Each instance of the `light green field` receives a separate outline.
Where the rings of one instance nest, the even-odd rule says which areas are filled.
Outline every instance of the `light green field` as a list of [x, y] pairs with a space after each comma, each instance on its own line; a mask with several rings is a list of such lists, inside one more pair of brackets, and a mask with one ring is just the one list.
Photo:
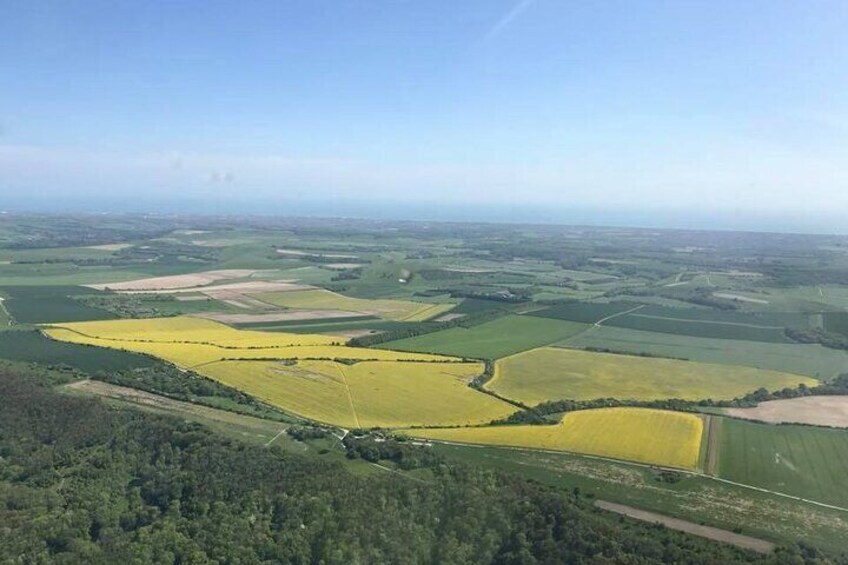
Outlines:
[[597, 327], [557, 344], [567, 347], [583, 348], [587, 347], [606, 348], [615, 351], [637, 354], [641, 353], [687, 359], [700, 362], [744, 366], [793, 373], [828, 380], [848, 370], [848, 352], [828, 348], [815, 344], [783, 344], [693, 337], [604, 326]]
[[703, 431], [703, 421], [700, 416], [669, 411], [638, 408], [607, 408], [567, 413], [560, 424], [541, 426], [512, 425], [466, 428], [406, 430], [409, 435], [436, 440], [473, 444], [494, 445], [574, 452], [664, 466], [692, 469], [697, 468]]
[[398, 321], [421, 321], [432, 318], [449, 310], [455, 305], [451, 304], [431, 304], [402, 300], [353, 298], [322, 289], [297, 291], [264, 293], [256, 295], [259, 299], [274, 305], [289, 308], [355, 311], [378, 316], [386, 319]]
[[848, 507], [848, 431], [818, 428], [808, 426], [763, 424], [727, 418], [722, 418], [718, 459], [719, 475], [723, 478], [842, 507]]
[[264, 361], [225, 361], [203, 366], [199, 372], [213, 379], [263, 400], [288, 412], [321, 422], [352, 428], [415, 426], [444, 426], [479, 424], [507, 416], [516, 411], [515, 407], [467, 386], [468, 381], [481, 373], [484, 367], [478, 363], [363, 362], [350, 365], [318, 360], [300, 361], [293, 365]]
[[813, 379], [791, 374], [744, 367], [602, 353], [547, 347], [524, 352], [497, 361], [494, 377], [485, 386], [504, 397], [532, 405], [546, 401], [564, 399], [587, 400], [602, 398], [649, 400], [676, 398], [691, 400], [711, 399], [732, 399], [762, 387], [771, 390], [794, 387], [801, 383], [813, 386], [818, 382]]
[[471, 328], [457, 327], [442, 331], [390, 342], [381, 347], [398, 350], [433, 353], [481, 359], [495, 359], [526, 350], [556, 342], [583, 331], [588, 326], [579, 323], [538, 317], [509, 315]]

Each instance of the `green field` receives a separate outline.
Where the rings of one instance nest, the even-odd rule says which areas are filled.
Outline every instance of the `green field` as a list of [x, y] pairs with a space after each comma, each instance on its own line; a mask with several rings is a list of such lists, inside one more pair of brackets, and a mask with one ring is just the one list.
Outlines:
[[471, 328], [457, 327], [442, 331], [390, 342], [380, 346], [398, 350], [441, 354], [480, 359], [495, 359], [565, 339], [584, 330], [587, 326], [579, 323], [528, 316], [509, 315]]
[[772, 391], [795, 386], [802, 382], [811, 387], [818, 383], [813, 379], [791, 374], [744, 367], [581, 351], [546, 346], [498, 360], [494, 377], [485, 386], [503, 397], [531, 405], [546, 401], [566, 399], [583, 400], [606, 398], [649, 400], [676, 398], [689, 400], [716, 399], [732, 399], [761, 388]]
[[18, 361], [38, 363], [46, 365], [66, 365], [90, 374], [94, 374], [100, 371], [118, 371], [140, 367], [155, 366], [159, 362], [147, 356], [123, 351], [56, 341], [43, 336], [38, 330], [8, 330], [0, 332], [0, 358]]
[[724, 418], [721, 425], [718, 460], [719, 476], [726, 479], [837, 506], [848, 507], [848, 431], [793, 425], [771, 425]]
[[823, 319], [824, 329], [829, 332], [841, 334], [842, 335], [848, 337], [848, 312], [827, 312], [823, 314]]
[[558, 305], [536, 312], [531, 315], [588, 323], [595, 323], [603, 320], [602, 325], [640, 330], [708, 338], [731, 339], [780, 343], [790, 342], [783, 332], [786, 326], [807, 326], [806, 316], [795, 313], [748, 313], [732, 311], [720, 311], [703, 308], [678, 308], [651, 304], [649, 305], [623, 301], [608, 303], [573, 303]]
[[700, 338], [603, 326], [593, 328], [558, 344], [566, 347], [587, 348], [606, 348], [614, 351], [636, 354], [643, 353], [702, 362], [744, 366], [799, 374], [826, 380], [848, 371], [848, 352], [828, 348], [815, 344], [781, 344], [735, 340]]
[[70, 286], [5, 286], [0, 289], [5, 298], [3, 305], [17, 324], [35, 324], [40, 323], [82, 321], [115, 318], [116, 316], [103, 310], [91, 307], [69, 297], [71, 296], [99, 294], [98, 292], [84, 287]]

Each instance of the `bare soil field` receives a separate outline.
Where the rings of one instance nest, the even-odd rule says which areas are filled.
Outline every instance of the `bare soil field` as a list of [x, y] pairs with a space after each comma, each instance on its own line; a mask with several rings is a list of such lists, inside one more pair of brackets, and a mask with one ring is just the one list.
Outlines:
[[313, 320], [355, 317], [361, 317], [363, 313], [338, 310], [307, 310], [293, 310], [261, 314], [238, 314], [214, 313], [202, 313], [197, 316], [225, 323], [281, 322], [288, 321]]
[[432, 321], [439, 322], [444, 322], [451, 321], [456, 319], [461, 318], [466, 316], [466, 314], [460, 313], [450, 313], [439, 317]]
[[[213, 292], [230, 291], [237, 291], [242, 294], [251, 294], [269, 292], [281, 292], [297, 290], [308, 290], [314, 288], [313, 286], [297, 284], [290, 281], [263, 281], [258, 280], [233, 283], [228, 283], [217, 285], [198, 286], [182, 288], [162, 289], [147, 289], [119, 290], [117, 291], [126, 294], [146, 293], [149, 294], [168, 294], [191, 293], [201, 292], [208, 294]], [[112, 290], [117, 290], [109, 285], [105, 285]]]
[[730, 408], [723, 410], [728, 416], [771, 423], [789, 423], [806, 424], [848, 428], [848, 396], [811, 396], [799, 398], [778, 400], [763, 402], [753, 408]]
[[283, 255], [287, 255], [300, 257], [305, 256], [312, 256], [333, 259], [358, 259], [358, 255], [345, 254], [313, 253], [295, 250], [285, 249], [277, 249], [277, 253]]
[[128, 248], [133, 246], [133, 244], [127, 243], [116, 243], [112, 244], [106, 244], [89, 246], [85, 247], [88, 249], [92, 249], [108, 251], [117, 251]]
[[360, 263], [329, 263], [321, 265], [323, 268], [331, 270], [339, 270], [354, 269], [359, 268], [364, 265]]
[[158, 277], [152, 277], [121, 282], [86, 285], [97, 290], [132, 291], [166, 290], [205, 286], [220, 280], [240, 278], [251, 276], [260, 271], [249, 269], [229, 269], [208, 271], [182, 275], [177, 275]]
[[771, 553], [774, 549], [774, 544], [767, 541], [717, 528], [702, 525], [692, 522], [646, 511], [629, 506], [600, 500], [596, 500], [595, 506], [599, 508], [642, 521], [662, 525], [668, 528], [713, 540], [730, 544], [742, 548], [765, 554]]

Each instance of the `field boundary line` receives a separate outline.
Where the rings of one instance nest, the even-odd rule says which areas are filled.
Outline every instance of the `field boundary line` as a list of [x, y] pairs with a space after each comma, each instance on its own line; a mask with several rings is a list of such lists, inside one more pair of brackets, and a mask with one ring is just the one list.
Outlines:
[[345, 388], [356, 426], [357, 428], [361, 427], [353, 400], [349, 385], [344, 370], [339, 363], [336, 367], [340, 374], [342, 378]]
[[645, 303], [639, 305], [626, 311], [621, 312], [610, 315], [597, 321], [593, 324], [593, 327], [601, 327], [603, 323], [615, 318], [618, 317], [630, 314], [639, 310], [646, 307]]
[[663, 320], [687, 322], [688, 323], [696, 323], [709, 324], [724, 325], [745, 327], [761, 329], [766, 329], [781, 330], [785, 328], [782, 326], [767, 326], [743, 323], [744, 322], [728, 322], [708, 320], [703, 320], [683, 318], [678, 318], [646, 314], [633, 314], [634, 317]]
[[14, 319], [8, 310], [5, 305], [5, 298], [0, 296], [0, 308], [5, 314], [8, 319], [8, 323], [7, 325], [11, 327], [14, 323]]
[[268, 447], [277, 440], [280, 436], [286, 432], [287, 428], [284, 427], [272, 438], [267, 442], [264, 445], [264, 447]]
[[627, 465], [652, 470], [665, 470], [678, 472], [719, 482], [746, 489], [756, 491], [829, 509], [848, 513], [848, 508], [829, 504], [751, 485], [745, 484], [695, 471], [677, 467], [671, 467], [656, 465], [562, 450], [538, 449], [510, 446], [476, 444], [417, 437], [415, 439], [434, 443], [464, 447], [506, 449], [516, 451], [567, 455], [587, 459]]

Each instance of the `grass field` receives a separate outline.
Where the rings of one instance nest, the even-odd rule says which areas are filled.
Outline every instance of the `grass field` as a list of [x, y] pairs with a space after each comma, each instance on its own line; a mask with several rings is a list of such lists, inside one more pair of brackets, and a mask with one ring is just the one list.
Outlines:
[[824, 329], [829, 332], [841, 334], [843, 336], [848, 337], [848, 312], [825, 312], [823, 316]]
[[423, 352], [482, 359], [493, 359], [507, 356], [525, 350], [559, 341], [583, 331], [587, 326], [578, 323], [537, 317], [509, 315], [471, 328], [457, 327], [442, 331], [390, 342], [382, 346], [397, 350]]
[[550, 400], [568, 399], [585, 400], [601, 398], [648, 400], [675, 398], [693, 400], [708, 399], [732, 399], [762, 387], [773, 391], [803, 383], [813, 386], [818, 382], [813, 379], [786, 373], [743, 367], [582, 351], [548, 347], [524, 352], [499, 360], [496, 365], [495, 375], [485, 386], [502, 396], [531, 405]]
[[210, 364], [198, 369], [201, 373], [222, 383], [250, 394], [284, 410], [313, 420], [351, 428], [480, 424], [508, 415], [516, 410], [513, 406], [467, 387], [467, 381], [481, 373], [483, 367], [478, 363], [363, 362], [350, 365], [325, 361], [299, 361], [295, 366], [272, 362], [230, 361]]
[[556, 345], [581, 348], [587, 347], [606, 348], [616, 351], [636, 354], [645, 353], [702, 362], [744, 366], [800, 374], [825, 380], [830, 379], [848, 370], [848, 352], [828, 348], [815, 344], [782, 344], [734, 340], [700, 338], [603, 326], [593, 328]]
[[435, 317], [450, 310], [454, 304], [433, 304], [401, 300], [352, 298], [323, 289], [297, 291], [262, 293], [255, 296], [259, 299], [274, 305], [288, 308], [334, 310], [350, 311], [376, 315], [383, 318], [396, 321], [421, 321]]
[[648, 464], [689, 469], [698, 467], [703, 421], [699, 416], [668, 411], [636, 408], [608, 408], [567, 413], [560, 424], [548, 426], [498, 426], [471, 428], [408, 430], [408, 434], [418, 437], [454, 442], [565, 451], [639, 462]]
[[605, 325], [639, 330], [707, 338], [734, 339], [779, 343], [789, 342], [784, 333], [784, 326], [806, 326], [805, 316], [795, 313], [780, 313], [776, 312], [754, 313], [712, 310], [704, 308], [678, 308], [652, 304], [648, 305], [622, 301], [609, 303], [571, 303], [554, 306], [532, 313], [536, 316], [590, 323], [601, 322]]
[[772, 425], [725, 418], [721, 427], [718, 462], [719, 475], [723, 478], [838, 506], [848, 507], [848, 431], [792, 425]]
[[3, 304], [9, 315], [19, 324], [32, 324], [54, 322], [71, 322], [83, 320], [100, 320], [116, 318], [116, 316], [104, 310], [93, 308], [71, 298], [69, 296], [92, 294], [97, 294], [93, 290], [75, 286], [3, 286], [0, 291], [5, 298]]
[[36, 330], [9, 330], [0, 332], [0, 358], [49, 365], [66, 365], [91, 374], [101, 371], [118, 371], [155, 365], [156, 361], [146, 356], [110, 349], [100, 348], [71, 343], [65, 343], [49, 339]]

